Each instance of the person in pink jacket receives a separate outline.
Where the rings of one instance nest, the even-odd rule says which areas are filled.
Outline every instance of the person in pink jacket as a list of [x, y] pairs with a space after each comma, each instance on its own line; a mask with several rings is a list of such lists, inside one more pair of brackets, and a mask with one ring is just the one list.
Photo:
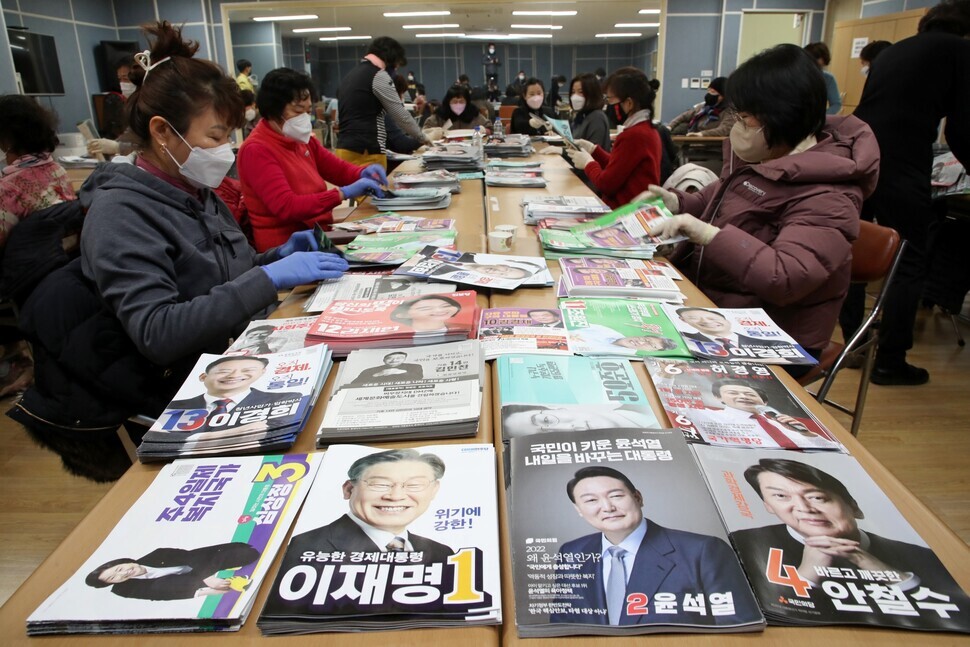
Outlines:
[[[653, 187], [641, 197], [660, 195], [673, 213], [681, 214], [659, 225], [651, 233], [667, 238], [680, 234], [690, 239], [674, 249], [670, 259], [721, 308], [759, 307], [817, 358], [830, 339], [850, 282], [851, 246], [858, 234], [861, 203], [875, 189], [879, 167], [879, 148], [870, 127], [855, 117], [826, 116], [825, 82], [813, 60], [795, 45], [780, 45], [756, 55], [740, 66], [728, 79], [727, 94], [739, 113], [725, 148], [725, 163], [720, 180], [693, 194]], [[788, 367], [793, 376], [807, 371], [806, 367]]]
[[312, 228], [316, 224], [328, 224], [334, 221], [332, 210], [346, 199], [369, 195], [383, 196], [382, 188], [387, 182], [385, 168], [376, 164], [363, 167], [343, 161], [327, 150], [312, 136], [311, 111], [312, 81], [304, 74], [284, 67], [268, 72], [259, 88], [257, 105], [262, 118], [239, 150], [237, 162], [244, 200], [252, 225], [255, 248], [261, 252], [283, 244], [296, 232]]

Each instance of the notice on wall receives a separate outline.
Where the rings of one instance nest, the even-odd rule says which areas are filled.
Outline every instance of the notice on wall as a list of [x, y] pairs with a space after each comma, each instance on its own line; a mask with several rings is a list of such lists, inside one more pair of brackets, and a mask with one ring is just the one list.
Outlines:
[[861, 50], [867, 45], [869, 41], [868, 37], [859, 37], [852, 40], [851, 54], [851, 58], [856, 59], [860, 57]]

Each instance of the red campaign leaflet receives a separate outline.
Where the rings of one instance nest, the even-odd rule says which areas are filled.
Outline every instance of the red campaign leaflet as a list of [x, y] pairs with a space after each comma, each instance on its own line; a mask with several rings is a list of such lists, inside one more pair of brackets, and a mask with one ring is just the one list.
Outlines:
[[243, 332], [226, 351], [226, 355], [261, 355], [299, 349], [319, 342], [311, 340], [307, 343], [306, 334], [316, 317], [309, 316], [305, 317], [253, 320]]
[[682, 431], [689, 442], [742, 448], [824, 450], [845, 451], [843, 447], [765, 365], [698, 361], [666, 360], [647, 358], [645, 364], [671, 423]]

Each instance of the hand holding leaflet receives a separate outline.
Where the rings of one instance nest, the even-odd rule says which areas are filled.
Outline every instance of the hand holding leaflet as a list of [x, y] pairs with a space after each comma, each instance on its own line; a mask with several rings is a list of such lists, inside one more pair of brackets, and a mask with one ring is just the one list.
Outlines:
[[277, 290], [292, 288], [296, 286], [315, 282], [326, 279], [339, 278], [348, 268], [347, 262], [342, 258], [336, 255], [319, 252], [296, 252], [284, 258], [262, 267]]
[[383, 186], [387, 186], [388, 182], [385, 168], [379, 164], [371, 164], [363, 169], [360, 175], [361, 178], [368, 178], [373, 180]]
[[90, 154], [95, 155], [117, 155], [120, 151], [120, 146], [117, 141], [109, 139], [100, 138], [90, 140], [87, 144], [87, 149]]
[[671, 213], [676, 214], [680, 212], [680, 206], [678, 197], [672, 192], [657, 185], [648, 185], [648, 190], [643, 192], [634, 198], [633, 202], [640, 202], [647, 201], [659, 198], [663, 201], [664, 205]]
[[341, 193], [345, 199], [356, 198], [365, 195], [375, 195], [378, 197], [384, 197], [384, 192], [379, 183], [369, 178], [362, 178], [349, 185], [340, 188]]
[[572, 141], [577, 147], [585, 152], [592, 154], [592, 153], [596, 146], [596, 144], [584, 139], [576, 139]]
[[593, 161], [593, 157], [590, 154], [578, 149], [573, 149], [571, 148], [566, 150], [567, 154], [575, 167], [582, 170], [591, 162]]
[[552, 130], [551, 126], [543, 119], [537, 116], [531, 115], [529, 120], [529, 124], [532, 128], [537, 129], [541, 129]]
[[661, 220], [652, 226], [649, 233], [663, 241], [680, 236], [684, 236], [693, 243], [704, 246], [710, 243], [720, 230], [719, 228], [702, 221], [690, 214], [681, 214], [668, 219]]
[[319, 246], [315, 237], [314, 232], [307, 230], [293, 233], [287, 242], [280, 246], [278, 252], [280, 258], [284, 258], [295, 252], [310, 251], [319, 251]]

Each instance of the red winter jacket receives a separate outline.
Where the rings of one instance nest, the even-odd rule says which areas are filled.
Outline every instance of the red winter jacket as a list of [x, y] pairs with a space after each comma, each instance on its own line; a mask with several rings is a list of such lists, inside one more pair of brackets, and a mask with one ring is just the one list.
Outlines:
[[658, 132], [649, 121], [644, 121], [623, 130], [612, 145], [612, 152], [608, 153], [598, 145], [592, 153], [594, 160], [588, 163], [583, 170], [599, 191], [603, 200], [612, 208], [616, 208], [629, 202], [651, 184], [660, 185], [661, 142]]
[[850, 280], [851, 246], [859, 231], [859, 217], [862, 201], [874, 191], [879, 173], [879, 147], [869, 126], [855, 117], [830, 116], [816, 145], [803, 152], [758, 164], [747, 164], [732, 154], [729, 141], [725, 141], [725, 163], [720, 180], [691, 195], [677, 190], [681, 213], [690, 213], [722, 229], [703, 249], [687, 243], [676, 249], [671, 258], [699, 288], [721, 308], [760, 307], [806, 349], [822, 349], [830, 339]]
[[363, 168], [341, 160], [327, 150], [313, 137], [305, 144], [276, 132], [266, 119], [262, 119], [240, 148], [237, 158], [237, 165], [244, 198], [252, 225], [256, 250], [261, 252], [285, 243], [293, 232], [311, 228], [315, 223], [332, 223], [331, 210], [342, 202], [338, 190], [329, 188], [327, 182], [341, 187], [358, 180]]

